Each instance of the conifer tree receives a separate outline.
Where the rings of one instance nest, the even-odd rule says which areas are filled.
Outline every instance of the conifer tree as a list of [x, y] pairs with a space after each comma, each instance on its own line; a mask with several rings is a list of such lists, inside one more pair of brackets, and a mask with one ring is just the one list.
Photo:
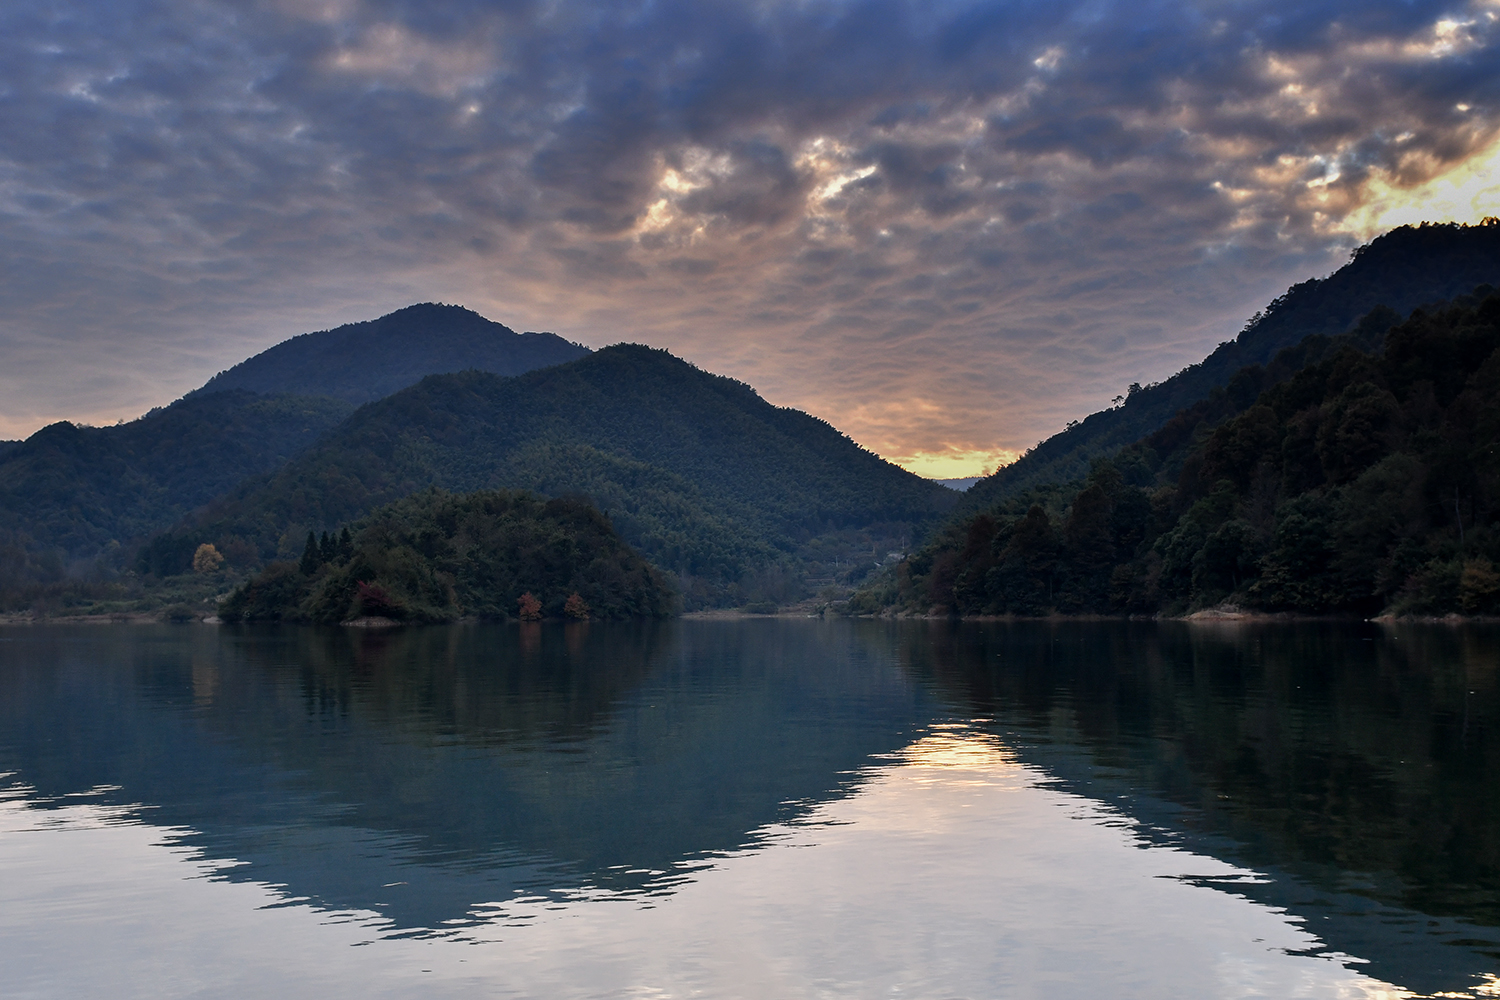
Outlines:
[[321, 562], [318, 543], [314, 533], [309, 531], [299, 565], [299, 572], [306, 577], [315, 574]]

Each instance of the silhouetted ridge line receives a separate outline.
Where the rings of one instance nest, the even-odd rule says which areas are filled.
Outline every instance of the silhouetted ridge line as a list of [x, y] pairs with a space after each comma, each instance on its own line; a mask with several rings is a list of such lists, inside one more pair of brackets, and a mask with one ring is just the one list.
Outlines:
[[952, 525], [853, 602], [856, 610], [944, 608], [961, 614], [1028, 615], [1075, 613], [1181, 614], [1231, 604], [1210, 614], [1237, 613], [1238, 608], [1317, 614], [1500, 614], [1500, 295], [1484, 285], [1446, 305], [1414, 311], [1406, 321], [1386, 330], [1378, 320], [1339, 337], [1310, 336], [1263, 367], [1254, 364], [1138, 442], [1096, 461], [1086, 480], [1031, 488]]
[[403, 308], [380, 318], [293, 337], [213, 377], [196, 394], [238, 387], [262, 393], [280, 392], [329, 396], [360, 404], [378, 399], [413, 384], [425, 375], [475, 369], [508, 376], [577, 359], [590, 351], [550, 333], [519, 333], [460, 306], [426, 303]]
[[975, 484], [965, 495], [963, 510], [981, 510], [1031, 487], [1079, 479], [1088, 473], [1091, 461], [1125, 446], [1166, 424], [1176, 413], [1222, 387], [1244, 366], [1268, 364], [1279, 350], [1296, 345], [1309, 335], [1335, 336], [1349, 330], [1358, 321], [1383, 305], [1388, 327], [1416, 308], [1453, 299], [1483, 284], [1500, 285], [1500, 222], [1489, 218], [1478, 225], [1430, 224], [1400, 227], [1355, 250], [1351, 261], [1326, 279], [1312, 279], [1293, 286], [1249, 322], [1237, 339], [1220, 345], [1211, 355], [1159, 384], [1133, 388], [1121, 407], [1097, 412], [1037, 445], [1015, 462]]

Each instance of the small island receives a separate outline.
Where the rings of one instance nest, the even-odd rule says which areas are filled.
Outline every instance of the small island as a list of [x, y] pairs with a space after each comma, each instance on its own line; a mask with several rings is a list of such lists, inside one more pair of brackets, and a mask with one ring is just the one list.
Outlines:
[[570, 497], [543, 499], [522, 491], [480, 491], [458, 494], [432, 488], [380, 508], [337, 533], [309, 534], [300, 562], [276, 561], [234, 590], [219, 606], [219, 617], [226, 622], [273, 621], [331, 624], [374, 619], [403, 623], [442, 623], [466, 618], [538, 620], [542, 618], [613, 619], [666, 617], [674, 612], [677, 598], [668, 578], [620, 539], [607, 518], [585, 499]]

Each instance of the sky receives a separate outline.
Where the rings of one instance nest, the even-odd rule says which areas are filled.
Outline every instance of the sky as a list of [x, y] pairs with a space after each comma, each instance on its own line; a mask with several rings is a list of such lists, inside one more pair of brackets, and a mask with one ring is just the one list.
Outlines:
[[18, 438], [59, 419], [102, 424], [133, 418], [288, 336], [374, 317], [420, 300], [459, 303], [518, 330], [547, 330], [595, 347], [625, 340], [655, 345], [829, 421], [864, 446], [923, 475], [961, 477], [992, 468], [1140, 382], [1156, 381], [1201, 358], [1292, 283], [1336, 270], [1355, 247], [1396, 224], [1500, 216], [1500, 0], [1240, 0], [1233, 2], [1014, 0], [794, 0], [790, 2], [507, 0], [15, 0], [0, 7], [0, 438]]

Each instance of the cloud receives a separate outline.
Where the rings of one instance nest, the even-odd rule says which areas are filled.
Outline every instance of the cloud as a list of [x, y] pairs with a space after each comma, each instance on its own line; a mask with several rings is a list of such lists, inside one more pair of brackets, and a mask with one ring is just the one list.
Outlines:
[[[0, 435], [62, 417], [110, 419], [160, 403], [279, 338], [428, 299], [466, 302], [515, 327], [550, 329], [598, 344], [624, 339], [653, 342], [756, 385], [772, 401], [806, 408], [892, 457], [995, 455], [1022, 449], [1120, 392], [1196, 360], [1290, 282], [1334, 268], [1412, 195], [1439, 210], [1488, 214], [1500, 114], [1494, 2], [1153, 3], [854, 0], [621, 4], [372, 0], [144, 0], [131, 4], [25, 1], [0, 12]], [[1432, 187], [1462, 176], [1462, 198]]]

